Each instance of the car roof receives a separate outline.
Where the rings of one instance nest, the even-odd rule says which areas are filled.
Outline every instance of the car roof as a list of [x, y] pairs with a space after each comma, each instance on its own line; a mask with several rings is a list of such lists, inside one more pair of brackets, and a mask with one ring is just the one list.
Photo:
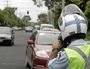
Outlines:
[[62, 33], [59, 31], [47, 31], [39, 30], [36, 32], [41, 33], [60, 33], [58, 34]]
[[41, 24], [41, 26], [54, 26], [51, 24]]
[[0, 27], [1, 28], [12, 29], [9, 27]]

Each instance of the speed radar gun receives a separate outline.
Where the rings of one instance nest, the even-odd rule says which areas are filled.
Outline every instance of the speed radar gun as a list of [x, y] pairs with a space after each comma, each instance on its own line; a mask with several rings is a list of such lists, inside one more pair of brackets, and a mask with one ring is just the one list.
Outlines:
[[89, 46], [86, 45], [85, 48], [87, 48], [89, 52], [88, 51], [89, 56], [86, 54], [82, 52], [85, 52], [85, 50], [82, 51], [81, 49], [77, 50], [78, 49], [74, 47], [73, 49], [73, 47], [71, 48], [69, 46], [69, 45], [71, 41], [71, 39], [75, 39], [74, 38], [78, 39], [82, 38], [80, 39], [84, 39], [86, 36], [88, 23], [86, 18], [84, 14], [78, 6], [74, 4], [70, 4], [66, 6], [65, 6], [62, 10], [61, 14], [58, 20], [58, 24], [61, 31], [61, 37], [63, 41], [63, 46], [65, 47], [69, 47], [69, 48], [76, 51], [82, 56], [85, 61], [85, 65], [84, 69], [90, 69], [90, 46], [88, 43]]

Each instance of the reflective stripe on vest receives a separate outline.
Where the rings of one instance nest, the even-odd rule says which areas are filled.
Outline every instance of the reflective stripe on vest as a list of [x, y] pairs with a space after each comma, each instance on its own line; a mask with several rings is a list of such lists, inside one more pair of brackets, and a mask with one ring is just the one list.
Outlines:
[[[65, 51], [67, 55], [68, 56], [70, 69], [84, 69], [85, 61], [81, 55], [77, 52], [74, 50], [67, 48], [65, 48]], [[76, 46], [83, 51], [87, 57], [88, 57], [88, 56], [90, 49], [90, 45], [86, 45], [82, 46]]]

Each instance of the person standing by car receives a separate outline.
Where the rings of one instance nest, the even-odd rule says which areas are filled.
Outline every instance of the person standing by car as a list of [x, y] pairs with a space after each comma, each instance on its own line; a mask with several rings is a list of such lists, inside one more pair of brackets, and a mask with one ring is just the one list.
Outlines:
[[87, 29], [87, 20], [82, 16], [78, 14], [69, 14], [63, 17], [62, 18], [62, 24], [59, 24], [60, 30], [61, 28], [61, 33], [62, 39], [64, 44], [63, 45], [64, 47], [68, 47], [60, 51], [58, 47], [57, 48], [57, 44], [55, 48], [53, 48], [52, 52], [58, 51], [59, 52], [54, 54], [57, 54], [57, 58], [56, 56], [54, 57], [52, 58], [54, 59], [49, 59], [48, 64], [48, 69], [90, 69], [87, 63], [87, 57], [90, 56], [90, 45], [88, 44], [87, 43], [84, 39], [86, 37]]

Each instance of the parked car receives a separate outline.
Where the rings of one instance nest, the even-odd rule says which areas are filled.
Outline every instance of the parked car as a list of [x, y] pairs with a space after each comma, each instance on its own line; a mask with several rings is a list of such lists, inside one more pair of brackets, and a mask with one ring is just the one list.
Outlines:
[[15, 26], [11, 28], [15, 31], [19, 31], [23, 30], [23, 28]]
[[31, 69], [35, 68], [33, 69], [38, 69], [38, 67], [44, 67], [42, 69], [45, 67], [49, 57], [49, 53], [51, 52], [52, 48], [52, 43], [57, 40], [59, 35], [60, 35], [60, 32], [56, 31], [57, 32], [53, 31], [37, 31], [37, 33], [34, 39], [36, 41], [32, 41], [34, 40], [30, 38], [31, 39], [27, 41], [26, 54], [26, 67], [30, 67]]
[[55, 29], [49, 28], [43, 28], [43, 31], [60, 31], [60, 30], [53, 28]]
[[13, 28], [7, 27], [0, 27], [0, 43], [2, 43], [7, 44], [11, 46], [12, 45], [14, 45], [14, 36], [15, 38], [14, 31], [11, 29]]
[[41, 24], [40, 26], [40, 30], [44, 30], [44, 28], [49, 30], [50, 29], [54, 29], [54, 26], [51, 24]]
[[25, 28], [25, 32], [32, 32], [33, 31], [33, 27], [29, 26], [28, 26], [26, 27]]
[[34, 29], [39, 30], [40, 30], [40, 26], [39, 25], [35, 25], [34, 28]]

